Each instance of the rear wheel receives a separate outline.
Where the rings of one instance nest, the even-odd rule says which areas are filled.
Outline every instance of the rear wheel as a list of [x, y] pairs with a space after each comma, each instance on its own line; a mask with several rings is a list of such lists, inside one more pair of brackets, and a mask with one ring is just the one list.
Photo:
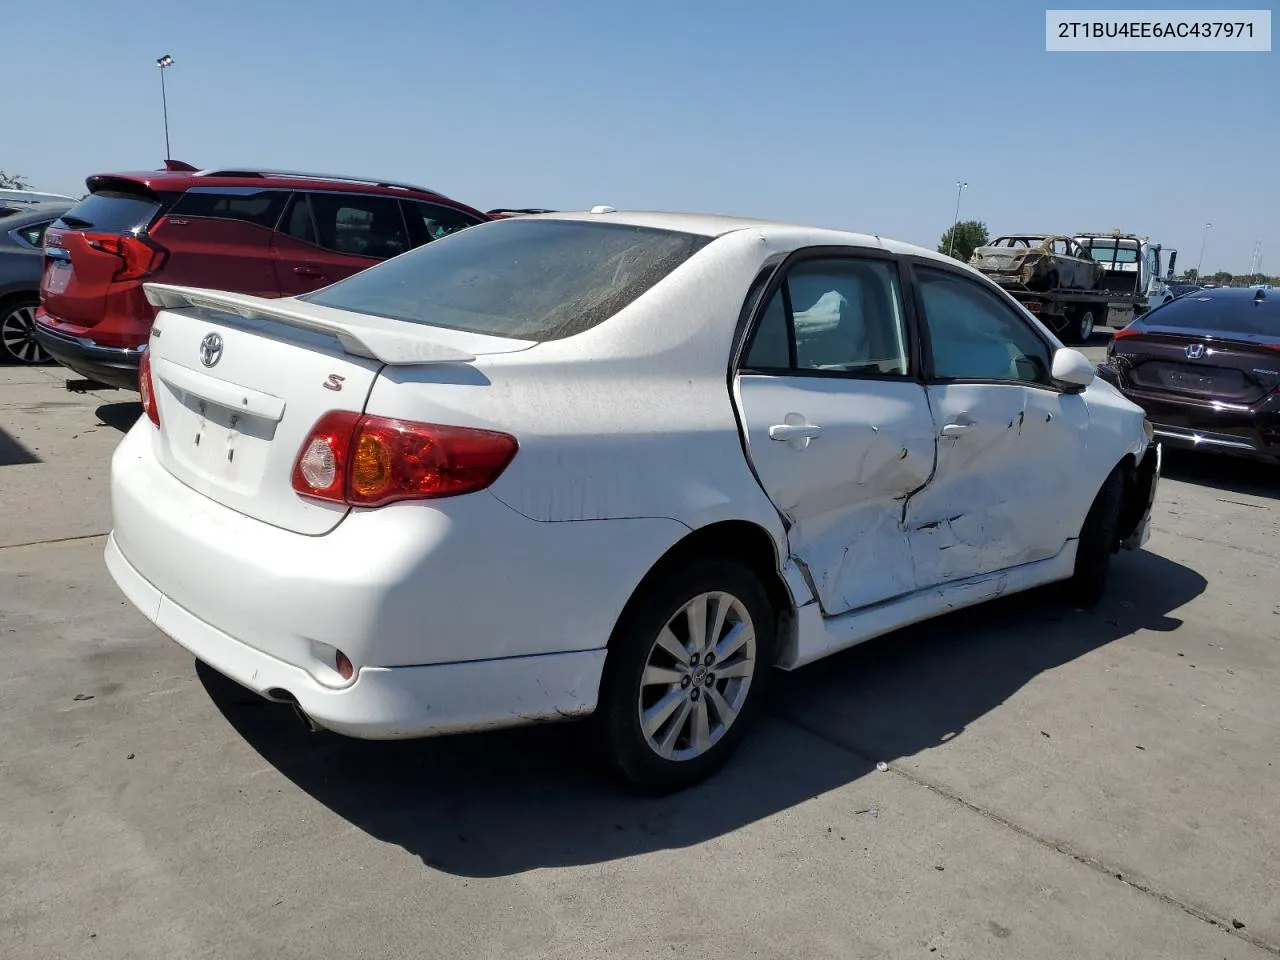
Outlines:
[[39, 302], [37, 297], [31, 296], [7, 301], [0, 309], [0, 358], [10, 363], [29, 364], [46, 364], [52, 359], [35, 339], [35, 313]]
[[1068, 342], [1076, 344], [1087, 344], [1095, 331], [1098, 308], [1091, 306], [1075, 308], [1070, 317], [1066, 331]]
[[1124, 493], [1124, 477], [1120, 467], [1115, 467], [1096, 496], [1083, 524], [1078, 543], [1073, 575], [1067, 585], [1070, 597], [1078, 606], [1091, 607], [1099, 603], [1106, 589], [1112, 555], [1116, 552], [1118, 528]]
[[759, 708], [774, 660], [773, 611], [759, 578], [747, 567], [729, 560], [700, 559], [681, 566], [644, 587], [630, 604], [611, 641], [596, 721], [609, 764], [631, 784], [656, 792], [676, 791], [704, 779], [726, 762], [739, 745]]

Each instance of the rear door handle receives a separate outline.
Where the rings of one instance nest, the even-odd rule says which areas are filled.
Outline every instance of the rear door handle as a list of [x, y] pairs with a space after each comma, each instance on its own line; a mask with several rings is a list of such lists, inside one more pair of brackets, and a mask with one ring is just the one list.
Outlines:
[[942, 436], [947, 437], [959, 436], [969, 431], [975, 425], [971, 422], [957, 422], [944, 425], [941, 430]]
[[807, 440], [819, 437], [823, 431], [820, 425], [807, 424], [776, 424], [769, 427], [769, 435], [771, 439], [776, 441]]
[[293, 271], [296, 275], [311, 278], [322, 278], [326, 275], [322, 271], [314, 267], [308, 266], [294, 266]]

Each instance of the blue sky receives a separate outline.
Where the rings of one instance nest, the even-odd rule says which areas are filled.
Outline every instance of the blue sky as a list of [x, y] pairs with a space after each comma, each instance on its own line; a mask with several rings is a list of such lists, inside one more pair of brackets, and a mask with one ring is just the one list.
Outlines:
[[644, 3], [495, 0], [204, 2], [27, 3], [6, 18], [6, 88], [25, 77], [21, 97], [5, 97], [0, 169], [23, 173], [44, 189], [79, 194], [88, 173], [159, 166], [164, 149], [157, 57], [168, 52], [177, 62], [166, 74], [173, 156], [199, 165], [244, 164], [401, 178], [433, 187], [476, 206], [620, 207], [694, 210], [768, 217], [876, 233], [932, 246], [952, 219], [957, 179], [967, 180], [960, 217], [984, 219], [992, 231], [1122, 229], [1145, 233], [1180, 250], [1179, 266], [1196, 266], [1205, 222], [1212, 221], [1204, 270], [1247, 270], [1256, 240], [1264, 243], [1263, 269], [1280, 273], [1280, 54], [1051, 54], [1044, 52], [1044, 5], [1026, 2], [923, 2], [648, 0]]

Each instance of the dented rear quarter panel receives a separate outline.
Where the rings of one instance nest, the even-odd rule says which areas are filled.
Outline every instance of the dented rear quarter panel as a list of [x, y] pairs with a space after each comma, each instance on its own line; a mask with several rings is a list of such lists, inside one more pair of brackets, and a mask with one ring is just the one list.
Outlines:
[[758, 525], [771, 536], [781, 563], [788, 556], [782, 519], [752, 475], [744, 454], [728, 380], [730, 353], [746, 292], [767, 257], [807, 237], [828, 238], [828, 231], [770, 231], [769, 241], [759, 230], [743, 229], [718, 238], [678, 270], [608, 321], [573, 337], [542, 343], [522, 352], [482, 357], [469, 364], [439, 364], [404, 372], [388, 367], [373, 388], [367, 410], [384, 415], [505, 431], [517, 437], [520, 451], [489, 492], [518, 514], [545, 523], [661, 518], [679, 522], [665, 542], [652, 545], [652, 562], [688, 532], [721, 520], [744, 520]]

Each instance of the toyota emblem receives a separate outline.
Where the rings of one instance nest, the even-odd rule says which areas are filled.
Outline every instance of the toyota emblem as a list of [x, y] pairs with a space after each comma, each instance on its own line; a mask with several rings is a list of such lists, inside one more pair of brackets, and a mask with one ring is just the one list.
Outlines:
[[1199, 359], [1203, 357], [1205, 352], [1205, 345], [1197, 343], [1188, 345], [1184, 351], [1188, 359]]
[[223, 348], [223, 340], [219, 333], [213, 332], [206, 335], [202, 340], [199, 347], [199, 357], [204, 366], [211, 367], [217, 364], [222, 356]]

